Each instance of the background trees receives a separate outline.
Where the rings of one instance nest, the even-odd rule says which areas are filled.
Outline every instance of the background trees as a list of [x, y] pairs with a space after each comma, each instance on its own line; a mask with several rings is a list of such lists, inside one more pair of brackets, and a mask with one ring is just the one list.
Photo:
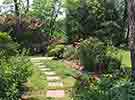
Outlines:
[[[80, 40], [80, 38], [85, 39], [90, 36], [96, 37], [100, 39], [100, 40], [104, 42], [106, 41], [110, 41], [110, 43], [118, 47], [122, 44], [127, 44], [127, 1], [125, 0], [74, 0], [76, 1], [70, 0], [33, 0], [33, 2], [31, 6], [29, 0], [22, 1], [14, 0], [10, 0], [3, 2], [6, 3], [13, 3], [15, 8], [14, 14], [19, 18], [16, 22], [16, 29], [17, 33], [21, 34], [23, 30], [21, 25], [21, 21], [19, 21], [20, 18], [25, 16], [29, 16], [34, 17], [41, 20], [45, 23], [39, 30], [41, 32], [45, 32], [51, 35], [53, 35], [58, 32], [61, 33], [65, 33], [67, 42], [71, 42]], [[59, 18], [61, 16], [64, 18]]]
[[[74, 1], [66, 0], [66, 15], [67, 24], [66, 22], [67, 29], [66, 34], [67, 32], [67, 38], [68, 36], [70, 40], [68, 41], [72, 40], [72, 38], [78, 36], [82, 38], [87, 38], [87, 36], [95, 36], [99, 38], [103, 41], [108, 40], [113, 43], [113, 45], [119, 46], [120, 44], [125, 42], [127, 40], [125, 39], [126, 33], [126, 29], [127, 16], [125, 15], [127, 11], [125, 7], [126, 7], [127, 3], [123, 0], [93, 0], [95, 1], [87, 0], [83, 1], [79, 0]], [[123, 38], [120, 40], [121, 36]], [[76, 6], [74, 6], [75, 4], [76, 2]], [[124, 19], [124, 24], [123, 22]]]

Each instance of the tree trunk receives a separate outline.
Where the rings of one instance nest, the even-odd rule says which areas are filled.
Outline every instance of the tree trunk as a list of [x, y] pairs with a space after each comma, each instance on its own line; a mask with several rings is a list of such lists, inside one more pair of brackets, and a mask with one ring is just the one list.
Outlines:
[[19, 9], [18, 2], [17, 1], [19, 0], [14, 0], [15, 12], [16, 16], [17, 16], [21, 15], [19, 13]]
[[30, 1], [28, 0], [26, 0], [27, 4], [27, 7], [25, 12], [27, 15], [27, 13], [29, 10], [30, 5]]
[[15, 11], [16, 19], [16, 33], [15, 31], [16, 35], [16, 38], [19, 39], [21, 38], [22, 31], [21, 22], [21, 18], [19, 9], [19, 5], [18, 0], [14, 0]]
[[129, 41], [129, 46], [131, 57], [132, 71], [132, 76], [135, 80], [135, 0], [128, 0], [128, 17], [129, 31], [129, 37], [128, 35]]

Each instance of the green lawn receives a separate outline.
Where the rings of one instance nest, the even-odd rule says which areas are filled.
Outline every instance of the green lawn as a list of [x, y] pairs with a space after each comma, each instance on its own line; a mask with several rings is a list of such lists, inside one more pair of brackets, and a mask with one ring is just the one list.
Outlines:
[[[127, 67], [130, 68], [131, 67], [130, 53], [129, 50], [119, 49], [119, 48], [115, 48], [113, 47], [113, 49], [112, 48], [108, 48], [108, 53], [110, 57], [110, 55], [113, 56], [114, 58], [116, 58], [122, 61], [121, 62], [122, 62], [122, 67]], [[110, 51], [110, 49], [113, 51]], [[114, 49], [114, 50], [113, 50]]]
[[124, 67], [131, 67], [130, 52], [129, 51], [123, 50], [120, 49], [119, 52], [122, 56], [122, 65], [124, 65]]
[[[38, 68], [35, 66], [33, 66], [33, 71], [32, 76], [28, 79], [27, 86], [29, 88], [29, 92], [28, 90], [30, 96], [31, 96], [33, 97], [29, 100], [47, 100], [45, 96], [47, 89], [47, 82], [45, 77], [43, 76], [45, 75], [42, 75]], [[44, 95], [44, 97], [41, 96], [40, 98], [40, 95]]]
[[34, 68], [33, 73], [31, 78], [29, 78], [28, 85], [28, 87], [29, 85], [31, 89], [35, 91], [40, 90], [46, 90], [47, 85], [47, 81], [46, 81], [44, 76], [42, 75], [38, 69], [39, 68]]

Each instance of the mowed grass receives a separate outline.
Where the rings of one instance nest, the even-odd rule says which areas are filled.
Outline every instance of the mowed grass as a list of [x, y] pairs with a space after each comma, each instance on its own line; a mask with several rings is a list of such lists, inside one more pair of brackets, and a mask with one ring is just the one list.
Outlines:
[[47, 82], [46, 79], [41, 73], [38, 68], [34, 67], [33, 69], [33, 73], [31, 77], [29, 79], [27, 84], [30, 88], [31, 89], [36, 91], [37, 90], [46, 90], [47, 86]]
[[46, 97], [47, 85], [47, 81], [45, 76], [41, 74], [41, 73], [37, 67], [35, 66], [33, 66], [33, 72], [31, 77], [29, 78], [27, 83], [26, 84], [29, 90], [28, 91], [29, 96], [30, 96], [32, 97], [28, 100], [48, 100]]
[[119, 49], [119, 53], [121, 54], [122, 58], [122, 66], [125, 67], [131, 67], [130, 52], [126, 50], [123, 50]]
[[123, 67], [131, 68], [131, 61], [130, 56], [130, 52], [131, 51], [117, 48], [112, 47], [114, 48], [107, 48], [108, 50], [108, 56], [113, 56], [111, 57], [116, 58], [120, 60], [122, 65], [120, 66]]

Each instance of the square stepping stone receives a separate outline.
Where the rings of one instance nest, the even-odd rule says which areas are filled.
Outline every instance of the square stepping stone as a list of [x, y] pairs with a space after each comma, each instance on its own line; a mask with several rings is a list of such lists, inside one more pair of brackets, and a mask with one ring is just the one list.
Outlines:
[[40, 63], [40, 61], [35, 61], [37, 60], [33, 61], [35, 60], [31, 60], [32, 63]]
[[38, 63], [34, 63], [35, 65], [39, 65], [44, 64], [40, 62]]
[[43, 65], [41, 65], [37, 67], [41, 68], [45, 68], [47, 66]]
[[55, 97], [60, 97], [60, 98], [65, 96], [65, 94], [64, 90], [48, 90], [47, 93], [46, 97], [47, 96], [48, 97], [52, 97], [57, 98]]
[[43, 71], [50, 71], [52, 69], [48, 68], [43, 68], [39, 70]]
[[45, 74], [49, 76], [50, 75], [56, 75], [56, 73], [54, 72], [44, 72]]
[[60, 77], [58, 76], [48, 76], [46, 77], [48, 81], [51, 81], [60, 80]]
[[63, 87], [63, 82], [48, 82], [48, 86], [51, 87]]

